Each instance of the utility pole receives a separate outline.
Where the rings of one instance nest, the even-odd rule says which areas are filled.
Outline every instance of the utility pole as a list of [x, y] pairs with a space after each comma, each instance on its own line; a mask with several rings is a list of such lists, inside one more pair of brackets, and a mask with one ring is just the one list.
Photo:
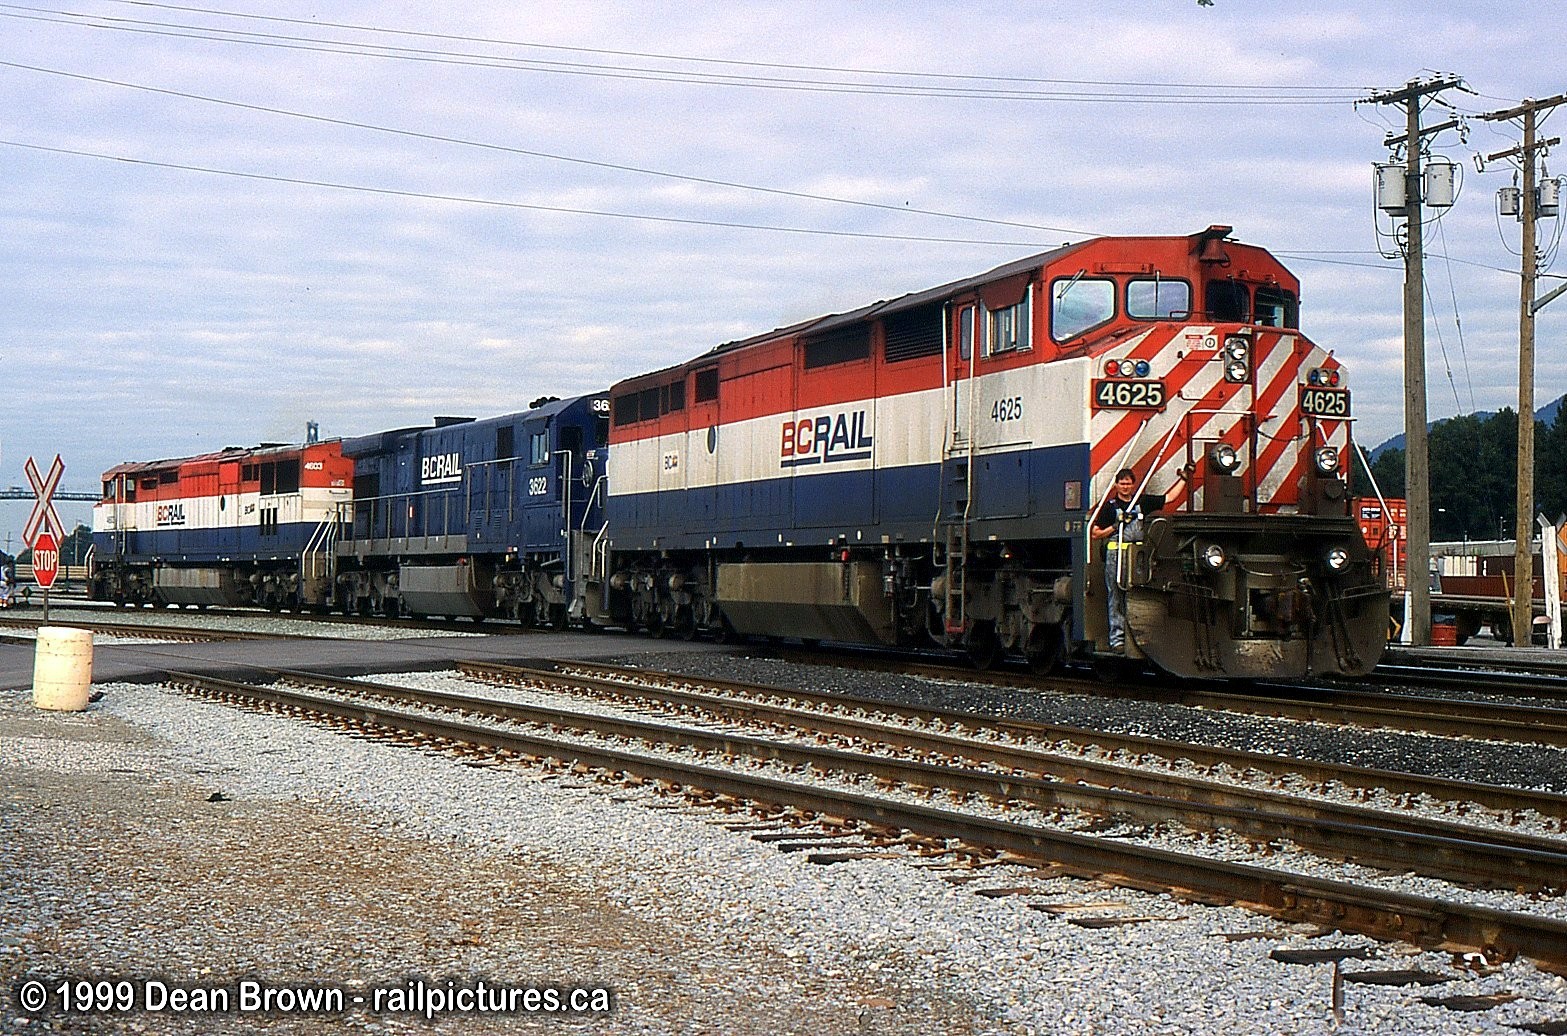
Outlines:
[[[1421, 130], [1421, 107], [1426, 96], [1464, 86], [1460, 77], [1447, 76], [1428, 81], [1412, 80], [1401, 89], [1371, 94], [1369, 103], [1405, 106], [1406, 116], [1403, 214], [1407, 235], [1403, 300], [1404, 338], [1407, 521], [1405, 575], [1409, 604], [1405, 620], [1412, 646], [1430, 645], [1430, 494], [1424, 320], [1421, 139], [1458, 125], [1456, 120]], [[1391, 134], [1384, 143], [1394, 147], [1400, 138]]]
[[1518, 217], [1522, 223], [1519, 337], [1519, 380], [1516, 514], [1513, 593], [1511, 620], [1514, 646], [1532, 646], [1532, 545], [1534, 526], [1534, 343], [1534, 313], [1554, 296], [1536, 301], [1535, 290], [1538, 269], [1537, 220], [1541, 214], [1536, 175], [1536, 155], [1560, 140], [1537, 141], [1536, 132], [1539, 119], [1567, 100], [1566, 94], [1537, 101], [1527, 100], [1515, 107], [1479, 116], [1488, 121], [1523, 119], [1523, 139], [1520, 146], [1487, 156], [1487, 162], [1517, 157], [1522, 167], [1522, 188], [1518, 203]]

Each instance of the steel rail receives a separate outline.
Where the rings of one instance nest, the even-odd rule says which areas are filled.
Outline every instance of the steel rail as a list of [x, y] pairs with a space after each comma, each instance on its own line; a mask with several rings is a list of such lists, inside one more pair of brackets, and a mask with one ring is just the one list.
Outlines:
[[1142, 684], [1134, 686], [1112, 685], [1085, 678], [1054, 676], [1043, 678], [1018, 673], [966, 671], [949, 666], [894, 661], [861, 654], [837, 657], [830, 661], [785, 651], [778, 656], [815, 665], [830, 664], [1032, 690], [1050, 689], [1102, 698], [1126, 698], [1273, 718], [1282, 718], [1410, 733], [1536, 743], [1567, 748], [1567, 710], [1500, 705], [1495, 703], [1351, 691], [1313, 684], [1270, 685], [1292, 697], [1269, 696], [1216, 690], [1200, 685]]
[[281, 688], [265, 688], [170, 671], [172, 682], [215, 697], [235, 698], [318, 715], [357, 725], [599, 768], [613, 775], [627, 774], [779, 808], [800, 810], [935, 839], [955, 840], [1008, 853], [1073, 874], [1135, 888], [1165, 891], [1185, 900], [1243, 907], [1286, 919], [1314, 922], [1445, 950], [1478, 950], [1497, 957], [1527, 956], [1549, 970], [1567, 975], [1567, 921], [1416, 895], [1081, 835], [1015, 822], [964, 814], [948, 809], [681, 762], [663, 760], [616, 749], [556, 741], [546, 737], [344, 701]]
[[[193, 642], [238, 640], [297, 639], [288, 634], [253, 632], [177, 626], [154, 623], [112, 623], [93, 620], [61, 622], [52, 623], [116, 636], [166, 639]], [[43, 625], [42, 619], [26, 618], [8, 616], [0, 619], [0, 627], [18, 629], [37, 629]]]
[[1527, 673], [1464, 669], [1446, 663], [1439, 667], [1398, 665], [1383, 663], [1374, 671], [1370, 679], [1387, 685], [1438, 688], [1454, 688], [1491, 694], [1505, 694], [1567, 702], [1567, 677], [1557, 673]]
[[[502, 718], [591, 726], [619, 736], [637, 736], [656, 743], [676, 739], [729, 755], [742, 748], [749, 755], [853, 773], [865, 772], [921, 787], [938, 787], [1022, 802], [1037, 809], [1074, 809], [1156, 823], [1177, 819], [1196, 830], [1226, 830], [1263, 842], [1286, 838], [1306, 848], [1369, 865], [1493, 887], [1539, 890], [1567, 884], [1567, 841], [1373, 809], [1060, 756], [1035, 749], [919, 731], [784, 706], [747, 703], [706, 695], [537, 670], [510, 673], [519, 682], [576, 688], [588, 683], [600, 692], [663, 702], [728, 719], [819, 735], [828, 734], [858, 744], [875, 743], [944, 760], [938, 764], [890, 760], [886, 756], [808, 746], [798, 747], [736, 734], [714, 734], [633, 718], [622, 720], [540, 706], [485, 702], [480, 710], [471, 696], [288, 674], [321, 685], [475, 711]], [[985, 763], [1006, 767], [1011, 773], [972, 769]]]
[[[947, 727], [990, 730], [1011, 738], [1066, 741], [1139, 756], [1150, 755], [1186, 760], [1203, 767], [1227, 766], [1261, 771], [1281, 777], [1294, 776], [1320, 783], [1336, 782], [1351, 787], [1408, 796], [1425, 795], [1440, 799], [1473, 803], [1502, 812], [1534, 811], [1567, 822], [1567, 795], [1556, 793], [1370, 768], [1126, 734], [899, 703], [879, 698], [804, 690], [673, 674], [663, 674], [594, 662], [546, 660], [551, 666], [633, 682], [663, 675], [685, 685], [758, 698], [780, 698], [821, 708], [884, 714]], [[472, 673], [518, 669], [498, 663], [465, 661], [457, 663], [459, 670]]]

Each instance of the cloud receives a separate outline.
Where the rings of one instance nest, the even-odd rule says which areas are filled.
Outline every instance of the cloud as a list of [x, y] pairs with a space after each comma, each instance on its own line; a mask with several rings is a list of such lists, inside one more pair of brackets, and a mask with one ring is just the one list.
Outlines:
[[[2, 484], [29, 454], [64, 452], [75, 486], [116, 462], [302, 435], [306, 418], [335, 435], [423, 422], [435, 413], [499, 413], [679, 362], [728, 340], [946, 282], [1061, 243], [1068, 231], [1003, 227], [811, 201], [316, 122], [6, 68], [0, 70], [5, 139], [138, 159], [405, 192], [373, 194], [6, 148], [0, 344], [26, 405], [0, 422]], [[1226, 222], [1248, 243], [1314, 254], [1288, 260], [1303, 280], [1303, 325], [1350, 366], [1364, 441], [1402, 431], [1401, 269], [1376, 257], [1369, 178], [1394, 112], [1376, 106], [999, 101], [650, 82], [623, 68], [556, 73], [251, 47], [30, 21], [9, 39], [8, 60], [333, 118], [702, 177], [1094, 233], [1185, 233]], [[1392, 64], [1383, 26], [1416, 16], [1429, 23], [1427, 62], [1462, 73], [1486, 96], [1449, 95], [1473, 111], [1558, 88], [1556, 66], [1519, 35], [1535, 9], [1520, 3], [1489, 8], [1483, 32], [1471, 16], [1399, 0], [1370, 16], [1347, 0], [1286, 13], [1243, 5], [1018, 5], [660, 4], [629, 1], [610, 4], [333, 5], [333, 20], [417, 31], [742, 61], [1104, 82], [1100, 94], [1132, 94], [1142, 82], [1243, 84], [1242, 96], [1277, 97], [1284, 87], [1391, 87], [1415, 71]], [[1450, 364], [1463, 406], [1508, 403], [1516, 344], [1516, 225], [1497, 226], [1489, 198], [1506, 174], [1479, 176], [1470, 169], [1462, 198], [1427, 244], [1456, 261], [1431, 261], [1432, 416], [1451, 412]], [[397, 45], [638, 68], [828, 79], [830, 74], [400, 38]], [[466, 204], [432, 195], [858, 233], [1001, 240], [1002, 246], [790, 234]], [[1540, 317], [1540, 402], [1567, 390], [1557, 312]], [[1438, 148], [1467, 163], [1470, 150], [1510, 147], [1506, 132], [1475, 124], [1469, 146], [1444, 136]], [[367, 34], [253, 23], [249, 29], [364, 40]], [[267, 13], [310, 20], [320, 10], [284, 0]], [[164, 11], [159, 17], [245, 27], [240, 21]], [[104, 0], [103, 14], [148, 16]]]

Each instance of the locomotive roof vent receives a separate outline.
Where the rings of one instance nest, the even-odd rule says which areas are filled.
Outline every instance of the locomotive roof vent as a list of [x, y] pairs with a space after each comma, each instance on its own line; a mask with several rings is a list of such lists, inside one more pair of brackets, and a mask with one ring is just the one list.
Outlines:
[[435, 427], [440, 428], [465, 423], [472, 423], [476, 418], [468, 417], [444, 416], [436, 416], [434, 419]]

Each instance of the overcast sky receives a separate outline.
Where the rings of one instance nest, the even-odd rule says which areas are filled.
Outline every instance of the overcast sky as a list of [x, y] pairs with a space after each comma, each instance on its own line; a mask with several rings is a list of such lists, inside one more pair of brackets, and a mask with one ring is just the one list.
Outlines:
[[[1349, 366], [1361, 441], [1371, 446], [1402, 430], [1401, 264], [1379, 258], [1370, 173], [1402, 111], [1355, 100], [1433, 72], [1461, 75], [1473, 93], [1450, 91], [1426, 115], [1428, 125], [1567, 91], [1562, 37], [1539, 4], [1215, 0], [1059, 3], [386, 3], [205, 0], [204, 7], [91, 0], [0, 3], [0, 344], [7, 394], [0, 430], [0, 485], [21, 484], [24, 458], [64, 456], [67, 488], [89, 491], [112, 464], [302, 437], [309, 419], [328, 437], [520, 409], [539, 395], [580, 393], [685, 359], [725, 340], [942, 283], [1087, 235], [1192, 233], [1216, 222], [1282, 255], [1303, 280], [1302, 328]], [[1503, 162], [1477, 173], [1473, 158], [1517, 143], [1517, 126], [1473, 120], [1433, 144], [1463, 172], [1459, 203], [1428, 231], [1430, 416], [1516, 405], [1519, 225], [1495, 216], [1495, 193], [1513, 174]], [[1567, 300], [1540, 314], [1537, 403], [1567, 392]], [[2, 506], [0, 535], [19, 532], [27, 505]], [[1567, 128], [1559, 113], [1542, 135]]]

